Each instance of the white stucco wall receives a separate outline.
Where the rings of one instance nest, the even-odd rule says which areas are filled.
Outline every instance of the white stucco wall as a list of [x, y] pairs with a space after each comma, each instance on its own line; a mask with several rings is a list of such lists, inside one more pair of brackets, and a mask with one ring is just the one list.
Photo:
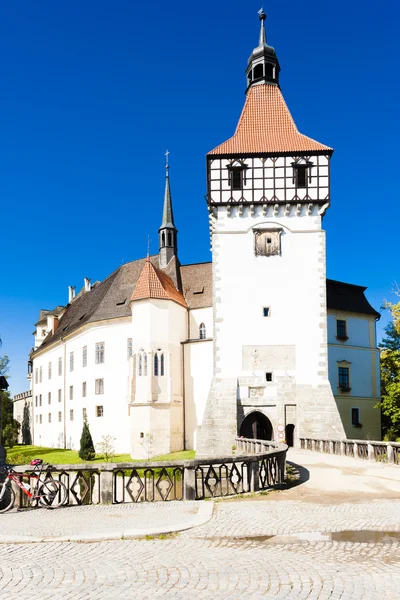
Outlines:
[[[33, 369], [43, 367], [42, 383], [36, 383], [33, 378], [33, 413], [34, 443], [41, 446], [64, 447], [64, 434], [66, 448], [79, 449], [83, 420], [83, 408], [87, 409], [87, 416], [94, 443], [99, 443], [103, 435], [112, 434], [116, 439], [116, 452], [127, 452], [129, 447], [128, 432], [128, 376], [127, 339], [132, 336], [132, 327], [128, 319], [117, 319], [94, 324], [37, 355], [34, 359]], [[96, 342], [105, 342], [105, 363], [95, 365], [95, 346]], [[104, 379], [104, 394], [95, 394], [95, 379]], [[87, 367], [82, 367], [82, 349], [87, 345]], [[96, 406], [103, 406], [104, 417], [96, 417]], [[63, 362], [62, 375], [58, 376], [58, 360], [60, 356]], [[74, 351], [74, 370], [70, 371], [70, 354]], [[82, 398], [82, 382], [86, 382], [87, 396]], [[48, 362], [52, 362], [52, 378], [48, 379]], [[42, 407], [36, 406], [36, 398], [42, 394]], [[69, 399], [69, 387], [73, 385], [73, 400]], [[58, 421], [58, 412], [62, 412], [62, 422]], [[58, 392], [61, 388], [61, 402], [58, 402]], [[48, 403], [48, 392], [51, 392], [51, 404]], [[70, 410], [73, 410], [73, 421], [70, 420]], [[49, 413], [51, 414], [51, 423], [47, 422]], [[42, 414], [42, 424], [39, 423]]]

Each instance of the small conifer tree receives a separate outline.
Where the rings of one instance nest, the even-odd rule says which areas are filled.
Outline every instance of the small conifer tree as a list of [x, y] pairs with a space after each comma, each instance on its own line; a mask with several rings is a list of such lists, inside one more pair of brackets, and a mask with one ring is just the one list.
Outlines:
[[81, 433], [79, 456], [83, 460], [87, 460], [89, 461], [95, 459], [95, 450], [92, 438], [87, 420], [85, 419], [83, 424], [82, 435]]
[[32, 444], [32, 440], [30, 422], [30, 410], [28, 405], [25, 401], [23, 413], [22, 430], [22, 443], [26, 445], [30, 445]]

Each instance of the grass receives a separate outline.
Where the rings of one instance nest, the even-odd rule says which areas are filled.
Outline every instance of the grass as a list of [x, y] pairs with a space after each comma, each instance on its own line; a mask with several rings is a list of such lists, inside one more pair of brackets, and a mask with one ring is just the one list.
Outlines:
[[[44, 461], [54, 465], [61, 464], [80, 464], [89, 462], [80, 459], [77, 451], [51, 448], [35, 446], [16, 445], [12, 448], [7, 448], [7, 462], [11, 464], [28, 464], [33, 458], [40, 458]], [[188, 450], [155, 457], [148, 460], [162, 462], [193, 459], [196, 451]], [[109, 461], [114, 463], [121, 462], [146, 462], [143, 460], [136, 460], [127, 454], [117, 454]], [[105, 463], [103, 455], [96, 455], [96, 458], [89, 463]]]

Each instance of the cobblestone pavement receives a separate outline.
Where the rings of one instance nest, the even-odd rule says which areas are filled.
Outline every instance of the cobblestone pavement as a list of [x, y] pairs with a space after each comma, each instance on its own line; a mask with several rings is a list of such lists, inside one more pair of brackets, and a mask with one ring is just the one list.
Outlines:
[[10, 512], [0, 515], [0, 542], [9, 541], [29, 541], [29, 537], [36, 541], [48, 538], [60, 538], [70, 540], [96, 540], [134, 536], [180, 530], [197, 525], [199, 513], [202, 513], [204, 508], [211, 510], [212, 506], [203, 506], [207, 503], [191, 502], [171, 502], [151, 504], [127, 504], [65, 507], [57, 510], [36, 509]]
[[[309, 458], [296, 455], [296, 462], [304, 464], [309, 472], [309, 480], [303, 485], [281, 492], [255, 498], [215, 503], [213, 519], [205, 524], [172, 537], [108, 541], [89, 543], [60, 542], [0, 544], [0, 599], [21, 600], [68, 600], [120, 598], [140, 600], [159, 598], [183, 599], [342, 600], [400, 600], [400, 495], [396, 495], [396, 472], [400, 476], [400, 471], [375, 470], [379, 475], [363, 472], [363, 490], [357, 494], [357, 466], [347, 463], [339, 474], [333, 472], [334, 462], [324, 463], [324, 456]], [[106, 518], [107, 511], [94, 507], [91, 511], [99, 516], [99, 523]], [[168, 507], [162, 504], [156, 518], [161, 520], [168, 515]], [[53, 513], [68, 516], [78, 509], [65, 509]], [[138, 510], [149, 511], [149, 520], [152, 509], [148, 505]], [[0, 535], [3, 522], [4, 515], [0, 515]], [[325, 468], [323, 482], [319, 475]], [[83, 515], [84, 511], [79, 509], [75, 514]]]

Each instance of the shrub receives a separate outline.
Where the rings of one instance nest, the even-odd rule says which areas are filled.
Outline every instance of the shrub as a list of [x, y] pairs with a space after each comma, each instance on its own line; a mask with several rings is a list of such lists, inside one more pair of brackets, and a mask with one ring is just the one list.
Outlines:
[[100, 443], [97, 444], [97, 450], [99, 454], [103, 455], [105, 461], [109, 463], [115, 454], [115, 442], [116, 438], [115, 438], [110, 435], [103, 436]]
[[14, 420], [10, 423], [9, 423], [4, 427], [2, 435], [3, 443], [7, 446], [11, 448], [17, 443], [20, 426], [20, 422]]
[[80, 442], [80, 449], [78, 454], [81, 459], [89, 461], [95, 459], [95, 450], [92, 438], [89, 427], [88, 423], [85, 419], [83, 426]]

